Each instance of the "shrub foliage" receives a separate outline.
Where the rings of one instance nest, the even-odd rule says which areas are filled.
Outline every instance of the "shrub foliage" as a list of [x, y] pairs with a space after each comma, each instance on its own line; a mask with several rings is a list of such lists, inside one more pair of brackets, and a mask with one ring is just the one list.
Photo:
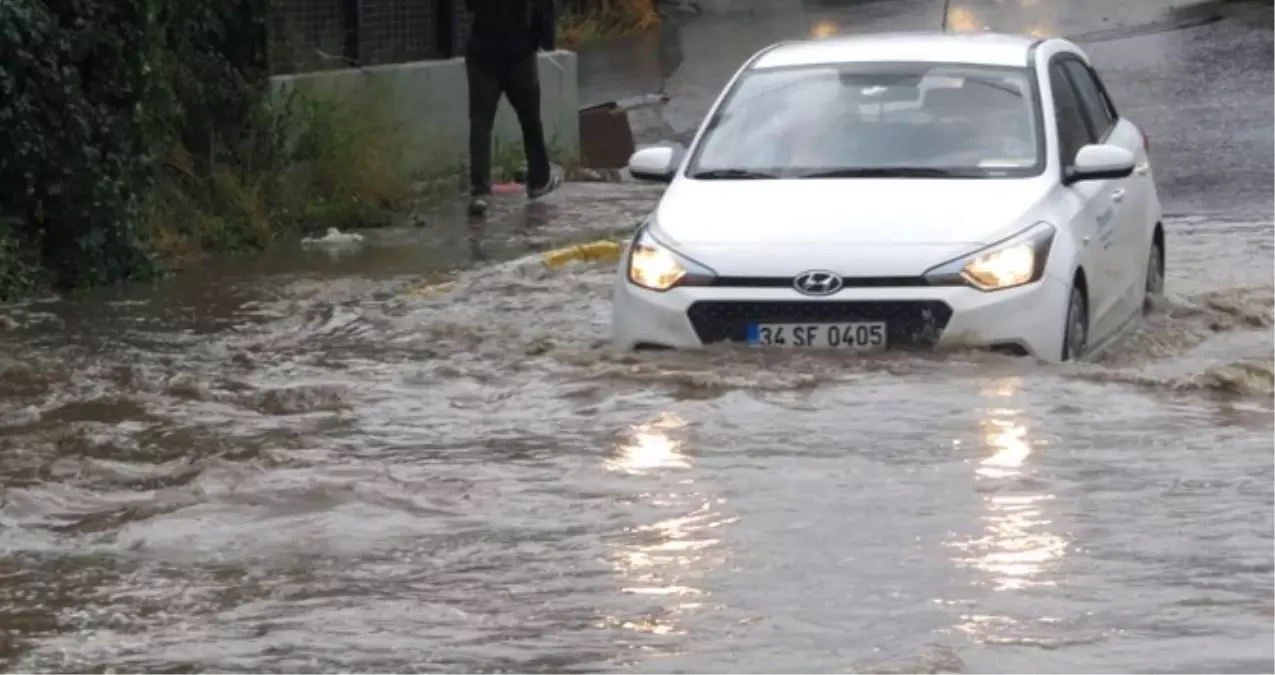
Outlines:
[[[394, 115], [393, 92], [368, 91], [342, 100], [271, 90], [267, 60], [269, 0], [0, 0], [0, 302], [46, 287], [65, 289], [147, 278], [173, 263], [211, 251], [252, 251], [294, 231], [386, 225], [422, 200], [419, 178], [440, 178], [456, 170], [419, 145]], [[578, 28], [560, 25], [565, 43], [576, 33], [603, 34], [620, 25], [646, 26], [655, 17], [653, 0], [591, 0], [575, 8], [594, 7]], [[447, 180], [429, 182], [446, 191]]]
[[146, 277], [156, 266], [142, 226], [143, 207], [167, 156], [178, 146], [187, 149], [193, 172], [208, 174], [232, 139], [239, 139], [256, 110], [266, 81], [265, 44], [266, 0], [0, 0], [0, 298], [10, 297], [47, 282], [60, 289]]

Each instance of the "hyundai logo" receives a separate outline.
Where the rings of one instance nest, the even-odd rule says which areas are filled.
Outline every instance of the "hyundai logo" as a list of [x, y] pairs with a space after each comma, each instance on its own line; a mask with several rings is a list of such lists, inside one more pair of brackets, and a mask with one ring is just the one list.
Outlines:
[[844, 280], [835, 273], [828, 271], [807, 271], [796, 276], [793, 283], [795, 289], [801, 293], [813, 296], [825, 296], [837, 293], [844, 287]]

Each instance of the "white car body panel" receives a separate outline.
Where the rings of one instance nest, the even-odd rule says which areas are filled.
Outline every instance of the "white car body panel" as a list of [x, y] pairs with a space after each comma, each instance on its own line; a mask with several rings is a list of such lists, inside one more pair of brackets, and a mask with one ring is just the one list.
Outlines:
[[[953, 311], [936, 347], [1014, 344], [1040, 359], [1057, 360], [1062, 351], [1068, 303], [1078, 269], [1088, 281], [1091, 348], [1111, 339], [1141, 313], [1147, 254], [1161, 212], [1140, 131], [1123, 117], [1105, 141], [1133, 152], [1138, 162], [1134, 174], [1117, 180], [1087, 180], [1063, 186], [1058, 137], [1049, 80], [1049, 60], [1056, 54], [1072, 54], [1088, 64], [1088, 58], [1072, 42], [990, 34], [940, 35], [918, 33], [874, 35], [782, 44], [759, 52], [723, 88], [688, 148], [650, 221], [650, 233], [662, 244], [722, 277], [792, 277], [809, 270], [828, 270], [846, 277], [916, 277], [937, 265], [971, 253], [1042, 222], [1057, 228], [1043, 279], [1025, 286], [990, 292], [964, 286], [848, 286], [831, 297], [811, 297], [789, 287], [684, 286], [657, 293], [629, 282], [627, 255], [621, 260], [614, 288], [613, 341], [618, 348], [655, 347], [690, 348], [703, 346], [686, 312], [695, 302], [716, 300], [826, 302], [923, 300], [944, 302]], [[906, 60], [1024, 67], [1035, 62], [1047, 156], [1045, 170], [1038, 177], [983, 179], [862, 179], [693, 180], [683, 174], [714, 114], [741, 75], [748, 70], [807, 64]]]
[[670, 246], [697, 245], [718, 242], [776, 244], [776, 225], [783, 227], [782, 243], [877, 243], [990, 244], [997, 240], [1003, 224], [1015, 220], [1034, 209], [1053, 187], [1050, 178], [1038, 179], [965, 180], [815, 179], [759, 181], [678, 181], [669, 187], [656, 210], [656, 219]]
[[[853, 288], [844, 290], [828, 301], [940, 300], [950, 306], [954, 312], [937, 345], [941, 348], [974, 347], [1000, 343], [1019, 344], [1042, 358], [1062, 352], [1064, 315], [1063, 309], [1042, 315], [1038, 310], [1042, 307], [1065, 307], [1071, 284], [1048, 274], [1036, 284], [994, 293], [986, 293], [970, 288], [957, 287], [881, 288]], [[631, 350], [644, 344], [682, 348], [696, 348], [701, 345], [687, 314], [688, 308], [697, 301], [711, 300], [812, 301], [811, 297], [803, 295], [790, 288], [761, 289], [751, 288], [681, 288], [661, 293], [638, 290], [624, 278], [625, 265], [622, 261], [614, 290], [614, 315], [613, 332], [616, 347]]]
[[[1087, 181], [1056, 188], [1057, 223], [1065, 224], [1080, 250], [1076, 266], [1084, 270], [1089, 282], [1091, 342], [1105, 342], [1126, 326], [1141, 306], [1144, 283], [1146, 250], [1150, 245], [1153, 231], [1161, 216], [1147, 157], [1140, 134], [1130, 121], [1122, 118], [1108, 137], [1108, 141], [1135, 153], [1140, 169], [1126, 179]], [[1047, 86], [1051, 58], [1060, 54], [1073, 55], [1090, 65], [1089, 57], [1074, 43], [1055, 38], [1041, 43], [1036, 52], [1035, 65], [1040, 91], [1049, 151], [1046, 175], [1061, 176], [1058, 152], [1059, 142], [1051, 88]], [[1121, 189], [1125, 192], [1121, 203], [1115, 203], [1111, 196]]]

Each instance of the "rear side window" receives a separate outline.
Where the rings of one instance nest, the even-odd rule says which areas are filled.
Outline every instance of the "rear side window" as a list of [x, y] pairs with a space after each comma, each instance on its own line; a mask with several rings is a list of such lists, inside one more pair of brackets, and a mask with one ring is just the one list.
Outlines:
[[1050, 66], [1050, 78], [1060, 147], [1061, 161], [1065, 167], [1072, 164], [1080, 148], [1094, 141], [1082, 111], [1082, 103], [1060, 63], [1055, 63]]
[[1114, 108], [1103, 92], [1096, 75], [1086, 64], [1074, 59], [1065, 59], [1063, 66], [1075, 87], [1081, 102], [1092, 124], [1092, 129], [1096, 139], [1102, 139], [1115, 124], [1117, 119]]

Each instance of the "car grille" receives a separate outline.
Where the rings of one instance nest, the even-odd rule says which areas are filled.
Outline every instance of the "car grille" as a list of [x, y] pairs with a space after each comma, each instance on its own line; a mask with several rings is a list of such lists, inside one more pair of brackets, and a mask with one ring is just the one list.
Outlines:
[[952, 310], [945, 302], [910, 300], [906, 301], [696, 301], [688, 308], [687, 315], [700, 341], [706, 344], [729, 341], [746, 342], [749, 323], [831, 323], [861, 321], [886, 321], [888, 347], [932, 347], [951, 318]]
[[[888, 288], [932, 286], [927, 278], [918, 276], [911, 277], [842, 277], [843, 288]], [[757, 277], [726, 276], [714, 278], [709, 285], [717, 287], [760, 288], [793, 288], [795, 279], [791, 277]]]

